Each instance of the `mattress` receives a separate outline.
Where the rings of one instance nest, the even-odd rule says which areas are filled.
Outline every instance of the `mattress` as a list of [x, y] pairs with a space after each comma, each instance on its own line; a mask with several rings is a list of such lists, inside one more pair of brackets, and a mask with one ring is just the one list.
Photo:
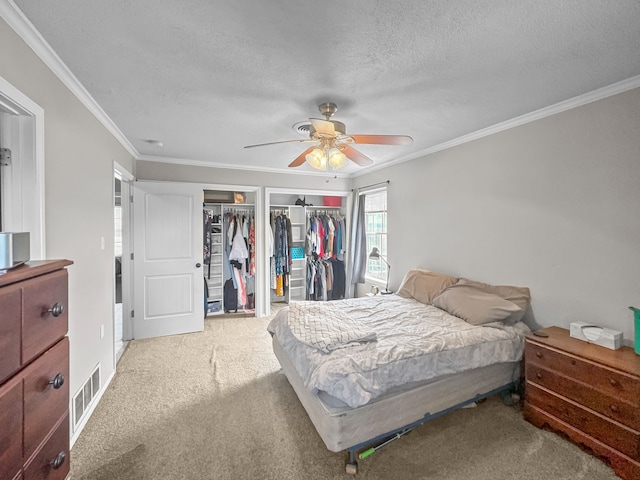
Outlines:
[[435, 414], [509, 384], [518, 379], [520, 362], [505, 362], [468, 370], [460, 373], [445, 375], [418, 385], [411, 384], [387, 393], [360, 407], [352, 408], [323, 391], [314, 392], [305, 387], [304, 383], [288, 355], [275, 337], [272, 338], [274, 352], [280, 363], [284, 372], [320, 436], [330, 451], [337, 452], [365, 443], [386, 433], [391, 432], [422, 419], [428, 414]]
[[444, 377], [496, 364], [518, 362], [523, 355], [524, 335], [530, 331], [522, 322], [510, 326], [499, 322], [476, 326], [435, 307], [395, 295], [386, 295], [328, 302], [295, 302], [278, 313], [268, 327], [293, 367], [304, 388], [312, 393], [355, 409], [387, 395]]

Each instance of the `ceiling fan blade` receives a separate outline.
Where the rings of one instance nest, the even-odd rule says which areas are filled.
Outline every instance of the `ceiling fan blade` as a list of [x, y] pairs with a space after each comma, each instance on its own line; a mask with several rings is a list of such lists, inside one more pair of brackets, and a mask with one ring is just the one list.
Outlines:
[[335, 128], [334, 124], [330, 121], [320, 119], [310, 118], [310, 122], [317, 133], [325, 135], [335, 135]]
[[302, 153], [294, 160], [287, 166], [291, 168], [293, 167], [297, 167], [303, 164], [306, 160], [306, 155], [310, 153], [310, 152], [317, 147], [314, 146], [310, 147]]
[[350, 146], [348, 144], [342, 151], [347, 157], [355, 163], [361, 166], [367, 166], [373, 164], [373, 160], [368, 157]]
[[404, 145], [402, 146], [411, 145], [413, 141], [412, 137], [405, 135], [369, 135], [366, 134], [362, 135], [348, 135], [353, 138], [355, 143], [362, 144], [370, 144], [393, 145]]
[[273, 142], [244, 146], [244, 148], [251, 148], [264, 146], [271, 145], [289, 143], [296, 143], [309, 142], [314, 140], [308, 139], [296, 139], [298, 140], [293, 140], [281, 141]]

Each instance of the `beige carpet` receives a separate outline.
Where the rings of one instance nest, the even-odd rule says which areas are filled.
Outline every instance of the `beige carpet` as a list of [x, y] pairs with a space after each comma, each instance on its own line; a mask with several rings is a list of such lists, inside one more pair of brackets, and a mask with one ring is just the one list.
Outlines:
[[[266, 327], [268, 319], [226, 315], [207, 319], [204, 333], [184, 335], [131, 342], [118, 365], [117, 373], [71, 451], [71, 476], [72, 480], [161, 479], [352, 479], [345, 471], [346, 453], [331, 453], [324, 446], [273, 355]], [[543, 479], [600, 480], [617, 478], [609, 467], [556, 435], [538, 429], [525, 422], [518, 408], [504, 406], [496, 397], [473, 408], [463, 409], [422, 426], [359, 463], [358, 479], [382, 479], [492, 480], [499, 479], [537, 480]]]

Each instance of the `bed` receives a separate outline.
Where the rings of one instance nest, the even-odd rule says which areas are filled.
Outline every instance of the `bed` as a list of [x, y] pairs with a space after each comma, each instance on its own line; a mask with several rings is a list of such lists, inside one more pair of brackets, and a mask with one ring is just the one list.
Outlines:
[[372, 296], [328, 302], [293, 302], [278, 312], [269, 325], [274, 352], [284, 372], [328, 450], [349, 452], [348, 473], [356, 473], [356, 454], [364, 449], [365, 456], [376, 450], [370, 446], [390, 438], [396, 438], [426, 421], [497, 393], [513, 389], [518, 383], [525, 336], [530, 330], [521, 320], [530, 301], [529, 290], [521, 287], [495, 286], [422, 270], [413, 270], [407, 273], [397, 294]]

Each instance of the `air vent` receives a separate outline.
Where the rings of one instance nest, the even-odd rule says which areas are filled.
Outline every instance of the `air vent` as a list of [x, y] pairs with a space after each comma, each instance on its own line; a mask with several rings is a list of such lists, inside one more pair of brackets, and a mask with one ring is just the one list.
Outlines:
[[311, 127], [311, 124], [307, 121], [302, 121], [304, 122], [299, 122], [293, 125], [293, 130], [298, 133], [304, 136], [309, 136]]
[[81, 423], [89, 409], [95, 397], [100, 390], [101, 384], [101, 376], [100, 365], [98, 364], [90, 376], [82, 387], [73, 398], [73, 410], [74, 430]]

